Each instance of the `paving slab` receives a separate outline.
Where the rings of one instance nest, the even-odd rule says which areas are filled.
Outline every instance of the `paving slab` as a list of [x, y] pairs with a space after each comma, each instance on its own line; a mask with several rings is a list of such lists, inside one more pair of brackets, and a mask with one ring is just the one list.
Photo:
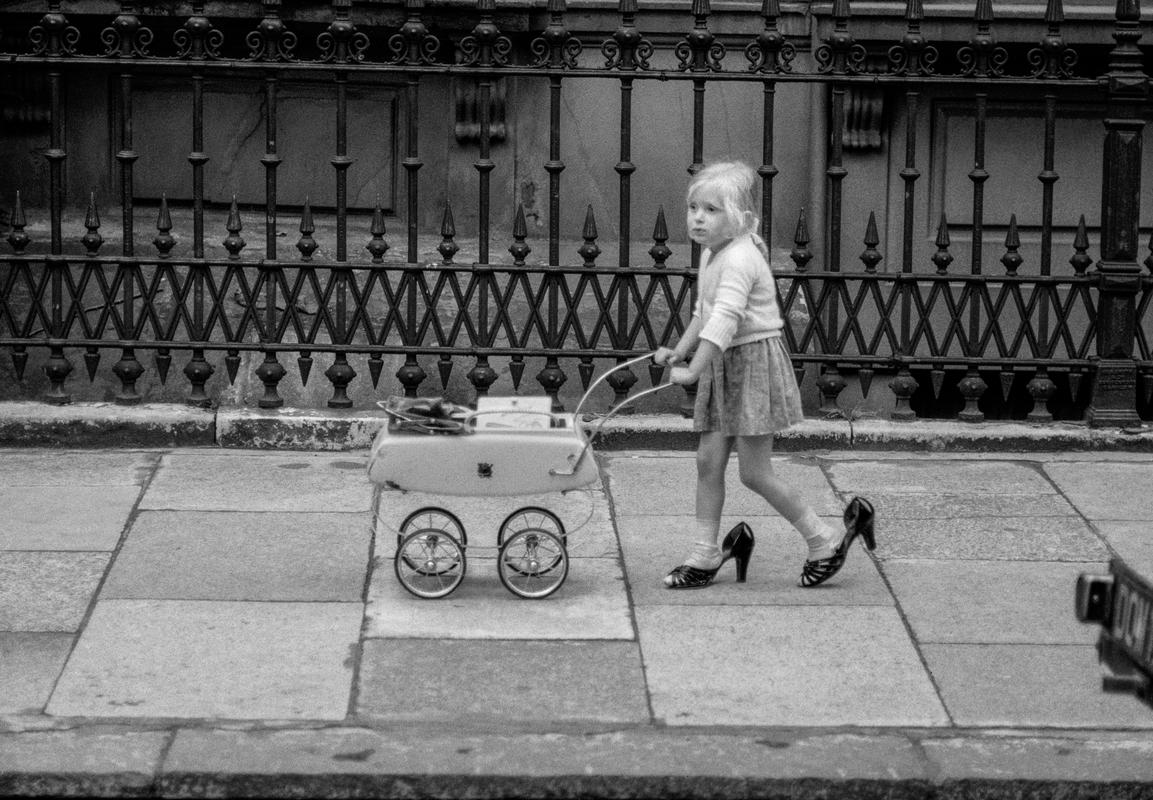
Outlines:
[[24, 732], [17, 734], [0, 733], [0, 794], [7, 796], [88, 797], [145, 795], [151, 790], [165, 748], [172, 738], [168, 731], [136, 731], [97, 726], [64, 731]]
[[47, 713], [54, 716], [342, 720], [347, 715], [353, 667], [348, 659], [357, 644], [363, 610], [360, 603], [265, 603], [129, 600], [99, 601], [48, 705]]
[[[928, 738], [920, 742], [926, 757], [934, 766], [942, 783], [949, 784], [961, 781], [982, 781], [990, 779], [1022, 782], [1041, 781], [1062, 786], [1069, 796], [1079, 796], [1074, 787], [1085, 784], [1097, 777], [1107, 776], [1109, 787], [1116, 796], [1128, 796], [1121, 785], [1128, 782], [1153, 783], [1153, 740], [1149, 735], [1138, 732], [1112, 735], [1103, 732], [1098, 734], [1066, 735], [1061, 734], [1035, 735], [993, 734], [978, 736]], [[1104, 787], [1099, 787], [1084, 794], [1104, 793]]]
[[1070, 645], [943, 644], [926, 644], [921, 646], [928, 667], [955, 724], [967, 727], [1132, 729], [1153, 727], [1153, 710], [1132, 696], [1102, 692], [1102, 672], [1094, 646]]
[[950, 723], [896, 609], [877, 606], [857, 607], [816, 606], [778, 607], [716, 606], [663, 606], [637, 608], [637, 623], [655, 717], [669, 725], [850, 726], [941, 726]]
[[141, 491], [137, 485], [113, 485], [109, 486], [75, 486], [71, 487], [27, 486], [16, 488], [0, 488], [0, 507], [6, 510], [5, 526], [0, 530], [0, 550], [110, 551], [115, 549]]
[[461, 496], [454, 497], [417, 492], [380, 491], [375, 516], [378, 553], [390, 557], [395, 551], [395, 544], [401, 528], [410, 516], [423, 509], [435, 509], [416, 518], [405, 530], [415, 525], [445, 528], [452, 524], [445, 514], [451, 514], [463, 529], [469, 548], [496, 548], [500, 528], [512, 517], [511, 526], [542, 526], [554, 531], [553, 522], [538, 511], [525, 509], [541, 509], [559, 519], [568, 537], [569, 557], [617, 557], [619, 550], [606, 494], [598, 483], [591, 487], [566, 493], [530, 494], [507, 497]]
[[62, 669], [73, 644], [74, 636], [70, 634], [36, 633], [0, 633], [0, 714], [39, 713], [47, 702], [50, 693]]
[[1057, 491], [1036, 463], [1025, 461], [1018, 462], [999, 460], [975, 461], [943, 455], [937, 459], [886, 461], [837, 462], [830, 465], [828, 470], [832, 483], [838, 491], [869, 496], [873, 493], [925, 493], [936, 494], [954, 492], [970, 494], [1034, 495], [1053, 494]]
[[371, 508], [372, 488], [366, 477], [366, 459], [360, 455], [349, 454], [221, 452], [208, 450], [182, 452], [165, 455], [140, 504], [141, 509], [168, 510], [191, 510], [367, 512]]
[[510, 725], [555, 726], [569, 724], [644, 724], [650, 722], [646, 688], [639, 649], [635, 642], [611, 641], [491, 641], [375, 639], [365, 641], [358, 678], [356, 714], [362, 719], [376, 722], [449, 723], [458, 727], [483, 726], [487, 731]]
[[[696, 481], [695, 455], [690, 453], [658, 457], [613, 456], [607, 459], [606, 473], [609, 477], [609, 488], [615, 514], [619, 517], [642, 515], [693, 515]], [[820, 464], [814, 460], [802, 457], [773, 458], [773, 467], [776, 474], [799, 492], [820, 515], [840, 515], [843, 507], [829, 483]], [[772, 508], [759, 496], [740, 483], [735, 453], [727, 469], [725, 514], [754, 516], [774, 513]]]
[[421, 599], [409, 593], [396, 579], [391, 558], [377, 560], [369, 586], [364, 635], [372, 637], [467, 639], [584, 639], [633, 640], [635, 635], [620, 559], [594, 558], [571, 559], [567, 580], [554, 594], [536, 601], [517, 597], [504, 588], [497, 573], [495, 559], [468, 558], [465, 579], [453, 593], [440, 599]]
[[1153, 463], [1146, 461], [1139, 463], [1051, 463], [1044, 466], [1044, 471], [1077, 508], [1090, 520], [1140, 520], [1153, 521], [1153, 505], [1149, 501], [1149, 488], [1153, 483]]
[[109, 553], [89, 553], [0, 551], [0, 631], [72, 632], [78, 630], [107, 567], [110, 557]]
[[1153, 580], [1153, 523], [1142, 521], [1100, 521], [1095, 524], [1096, 529], [1114, 553], [1139, 573]]
[[959, 516], [946, 520], [904, 519], [896, 517], [885, 506], [874, 506], [877, 510], [877, 557], [884, 559], [996, 560], [1041, 561], [1106, 561], [1110, 554], [1107, 546], [1081, 517]]
[[363, 513], [316, 513], [148, 511], [139, 513], [100, 593], [105, 598], [360, 602], [368, 569], [371, 533]]
[[1073, 605], [1076, 578], [1083, 572], [1099, 572], [1107, 568], [1104, 563], [1092, 563], [890, 560], [881, 562], [881, 567], [918, 643], [1088, 644], [1096, 640], [1095, 628], [1076, 621]]
[[144, 482], [161, 457], [159, 452], [124, 450], [109, 450], [100, 452], [50, 449], [20, 449], [0, 448], [0, 487], [32, 486], [138, 486]]
[[[638, 606], [665, 605], [893, 605], [893, 600], [874, 563], [860, 545], [855, 545], [845, 566], [835, 579], [819, 587], [801, 588], [796, 584], [808, 551], [799, 533], [780, 517], [744, 517], [754, 532], [756, 543], [750, 560], [746, 584], [736, 583], [735, 563], [724, 564], [713, 584], [703, 590], [670, 590], [663, 584], [663, 577], [687, 555], [693, 539], [690, 516], [623, 516], [617, 522], [633, 603]], [[722, 518], [722, 537], [738, 520], [738, 516]], [[828, 518], [831, 524], [839, 523], [839, 518]]]
[[972, 493], [963, 491], [945, 492], [901, 492], [898, 486], [891, 491], [871, 491], [868, 497], [880, 514], [882, 522], [891, 519], [926, 520], [938, 519], [959, 520], [969, 517], [1007, 518], [1012, 517], [1066, 517], [1081, 518], [1076, 509], [1064, 496], [1057, 494], [1039, 494], [1035, 495]]

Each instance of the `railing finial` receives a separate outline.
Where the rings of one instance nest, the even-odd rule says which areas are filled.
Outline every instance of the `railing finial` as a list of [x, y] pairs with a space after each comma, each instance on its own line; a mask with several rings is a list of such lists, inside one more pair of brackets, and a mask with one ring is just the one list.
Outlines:
[[638, 10], [637, 0], [619, 0], [620, 25], [610, 38], [604, 41], [601, 50], [606, 59], [606, 68], [632, 71], [638, 69], [649, 69], [649, 59], [655, 50], [650, 41], [641, 35], [635, 24], [635, 17]]
[[995, 37], [992, 33], [993, 9], [992, 0], [976, 0], [975, 15], [976, 28], [967, 45], [958, 50], [957, 58], [962, 67], [961, 71], [963, 75], [979, 77], [996, 77], [1002, 75], [1008, 56], [1006, 49], [998, 45]]
[[906, 31], [899, 44], [889, 49], [888, 56], [895, 75], [932, 75], [938, 56], [938, 50], [931, 45], [921, 31], [921, 23], [924, 18], [922, 0], [906, 0]]
[[860, 260], [864, 263], [866, 272], [871, 274], [877, 272], [877, 266], [884, 257], [877, 248], [880, 240], [874, 211], [870, 211], [864, 239], [865, 249], [860, 256]]
[[101, 223], [96, 201], [96, 194], [93, 190], [90, 195], [85, 217], [84, 225], [87, 231], [81, 239], [82, 244], [90, 257], [95, 257], [103, 243], [103, 238], [99, 232]]
[[954, 259], [948, 249], [951, 243], [945, 211], [941, 211], [936, 237], [934, 243], [938, 250], [929, 259], [937, 266], [937, 274], [942, 275], [946, 274], [948, 267]]
[[796, 54], [794, 45], [786, 40], [779, 28], [778, 19], [780, 15], [780, 6], [778, 0], [764, 0], [762, 6], [763, 28], [755, 40], [746, 46], [745, 55], [750, 64], [749, 70], [753, 72], [769, 73], [792, 72], [791, 64]]
[[810, 236], [807, 226], [806, 208], [802, 206], [800, 210], [794, 236], [794, 247], [790, 253], [790, 258], [794, 261], [797, 272], [804, 272], [813, 255], [807, 246], [810, 240]]
[[565, 14], [567, 10], [567, 0], [548, 0], [549, 23], [540, 36], [531, 42], [530, 47], [535, 57], [533, 63], [535, 67], [573, 68], [577, 67], [577, 57], [583, 49], [580, 41], [571, 35], [565, 24]]
[[1078, 60], [1077, 54], [1073, 49], [1066, 47], [1061, 30], [1061, 25], [1064, 20], [1062, 0], [1048, 0], [1045, 16], [1047, 29], [1038, 46], [1028, 52], [1027, 57], [1032, 67], [1032, 77], [1057, 78], [1073, 77], [1073, 70]]
[[590, 203], [587, 208], [586, 215], [582, 231], [583, 244], [578, 249], [578, 253], [584, 260], [583, 267], [596, 267], [595, 260], [602, 250], [596, 243], [598, 234], [593, 207]]
[[294, 61], [293, 51], [297, 42], [296, 34], [288, 30], [280, 15], [282, 0], [262, 0], [264, 16], [257, 28], [248, 34], [246, 41], [250, 49], [249, 59], [268, 61]]
[[31, 242], [31, 238], [24, 230], [27, 224], [20, 191], [16, 190], [15, 202], [10, 221], [11, 230], [7, 239], [15, 254], [20, 256]]
[[851, 16], [850, 0], [834, 0], [832, 11], [834, 30], [814, 52], [814, 56], [818, 64], [818, 71], [823, 73], [844, 74], [856, 74], [864, 69], [867, 52], [864, 46], [857, 42], [849, 30], [848, 22]]
[[460, 250], [454, 239], [456, 231], [450, 203], [446, 202], [441, 227], [441, 232], [442, 241], [437, 248], [442, 257], [442, 264], [452, 264], [454, 255]]
[[679, 69], [683, 71], [704, 72], [711, 70], [721, 71], [721, 61], [725, 53], [725, 48], [708, 28], [708, 18], [711, 12], [710, 0], [693, 0], [691, 12], [694, 16], [694, 27], [674, 49], [679, 63]]

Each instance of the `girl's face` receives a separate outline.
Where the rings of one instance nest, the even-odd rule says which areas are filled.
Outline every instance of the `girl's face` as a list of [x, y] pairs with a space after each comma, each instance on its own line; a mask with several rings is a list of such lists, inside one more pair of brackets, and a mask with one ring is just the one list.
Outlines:
[[690, 239], [712, 250], [732, 237], [732, 224], [716, 193], [704, 188], [689, 198], [686, 215], [686, 223]]

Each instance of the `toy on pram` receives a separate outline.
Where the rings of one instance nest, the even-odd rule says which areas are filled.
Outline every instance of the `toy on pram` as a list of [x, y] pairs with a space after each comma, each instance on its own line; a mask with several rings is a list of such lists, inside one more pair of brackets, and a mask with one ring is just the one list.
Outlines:
[[[597, 385], [613, 372], [653, 357], [651, 353], [619, 364], [591, 383], [571, 414], [553, 414], [549, 397], [481, 397], [476, 410], [438, 400], [393, 397], [379, 403], [390, 419], [374, 439], [368, 464], [368, 478], [385, 491], [416, 492], [464, 496], [521, 496], [568, 492], [591, 485], [600, 477], [590, 444], [608, 419], [634, 400], [673, 384], [666, 382], [633, 395], [607, 412], [589, 434], [581, 425], [581, 410]], [[543, 599], [561, 587], [569, 571], [569, 533], [558, 515], [546, 508], [534, 505], [517, 508], [505, 518], [496, 535], [497, 569], [502, 584], [516, 596]], [[394, 565], [397, 578], [406, 590], [422, 598], [444, 598], [458, 587], [466, 572], [466, 548], [473, 547], [458, 517], [440, 506], [426, 506], [410, 513], [399, 525]]]

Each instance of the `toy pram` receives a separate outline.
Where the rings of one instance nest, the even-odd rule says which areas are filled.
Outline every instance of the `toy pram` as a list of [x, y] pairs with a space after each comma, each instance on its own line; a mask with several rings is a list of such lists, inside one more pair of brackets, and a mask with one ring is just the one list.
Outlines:
[[[374, 440], [368, 464], [368, 478], [384, 491], [421, 492], [459, 496], [521, 496], [568, 492], [590, 486], [600, 477], [590, 445], [607, 420], [630, 402], [671, 385], [666, 382], [633, 395], [604, 414], [590, 433], [581, 424], [582, 408], [594, 390], [610, 373], [653, 357], [651, 353], [617, 365], [591, 383], [571, 414], [553, 414], [549, 397], [479, 397], [477, 410], [436, 400], [393, 397], [379, 403], [390, 419]], [[505, 518], [496, 535], [497, 569], [502, 584], [516, 596], [542, 599], [559, 589], [569, 575], [569, 534], [559, 516], [546, 508], [534, 505], [517, 508]], [[444, 598], [458, 587], [466, 572], [466, 548], [473, 547], [458, 517], [443, 507], [426, 506], [410, 513], [399, 525], [394, 563], [396, 576], [405, 589], [422, 598]]]

